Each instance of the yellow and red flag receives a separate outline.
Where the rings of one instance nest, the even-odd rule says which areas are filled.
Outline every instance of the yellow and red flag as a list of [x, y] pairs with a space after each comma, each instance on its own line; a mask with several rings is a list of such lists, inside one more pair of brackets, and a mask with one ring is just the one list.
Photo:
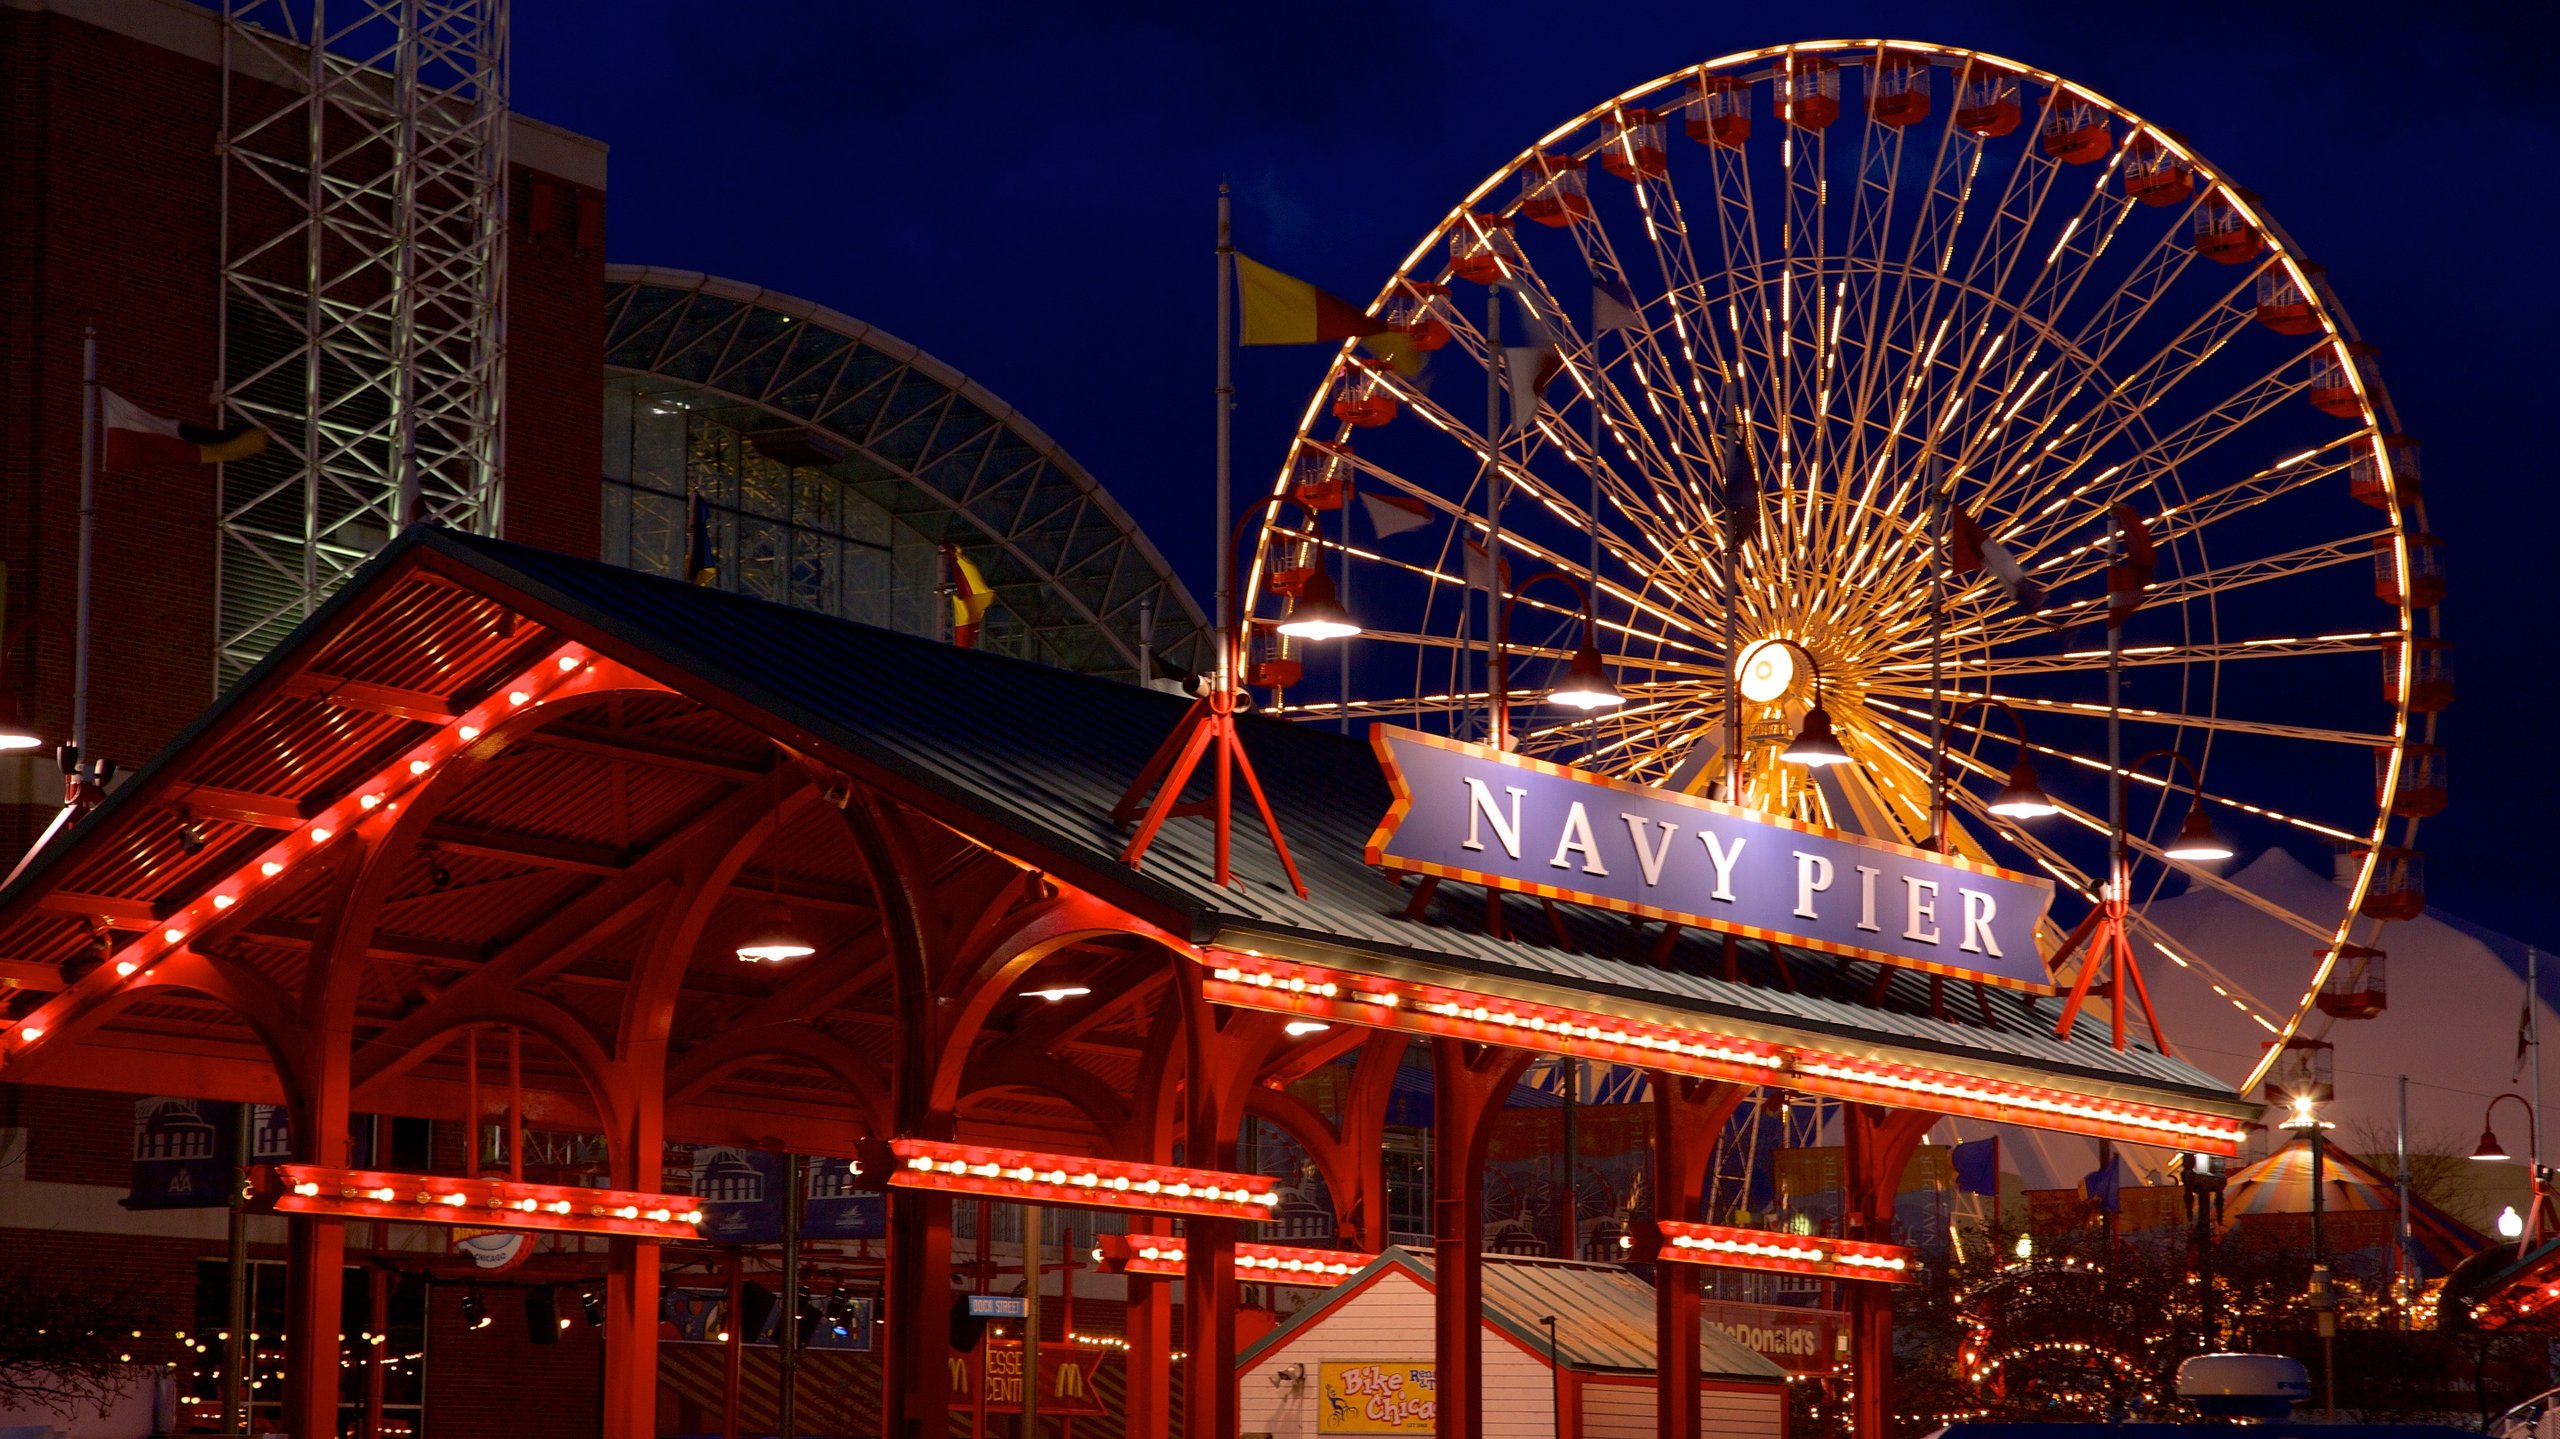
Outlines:
[[945, 544], [942, 549], [949, 566], [949, 593], [952, 606], [953, 642], [960, 647], [975, 647], [984, 617], [994, 597], [979, 568], [954, 546]]
[[1385, 317], [1368, 315], [1358, 307], [1307, 282], [1272, 269], [1238, 253], [1234, 256], [1243, 308], [1242, 345], [1313, 344], [1385, 334], [1393, 328]]

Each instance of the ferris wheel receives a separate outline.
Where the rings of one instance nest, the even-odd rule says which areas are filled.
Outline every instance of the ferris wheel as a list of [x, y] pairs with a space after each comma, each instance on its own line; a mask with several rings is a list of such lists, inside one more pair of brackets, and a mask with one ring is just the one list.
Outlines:
[[[1474, 189], [1409, 255], [1372, 304], [1405, 343], [1342, 347], [1264, 504], [1245, 611], [1254, 618], [1247, 673], [1273, 710], [1313, 722], [1395, 722], [1913, 844], [1931, 842], [2057, 880], [2057, 919], [2098, 901], [2121, 790], [2133, 941], [2165, 939], [2143, 913], [2182, 884], [2223, 892], [2301, 933], [2308, 985], [2239, 1000], [2269, 1037], [2249, 1086], [2319, 1027], [2379, 1003], [2381, 925], [2424, 908], [2417, 825], [2446, 801], [2434, 715], [2452, 700], [2451, 658], [2435, 617], [2444, 579], [2419, 496], [2419, 462], [2377, 368], [2321, 275], [2252, 195], [2169, 130], [2061, 77], [1964, 48], [1840, 39], [1732, 54], [1640, 85], [1558, 126]], [[2252, 845], [2333, 846], [2352, 874], [2344, 917], [2292, 914], [2191, 856], [2208, 829]], [[1364, 633], [1331, 651], [1280, 631], [1291, 607], [1340, 601]], [[1845, 763], [1814, 769], [1786, 758], [1809, 721], [1826, 722]], [[2217, 986], [2210, 956], [2172, 955]]]

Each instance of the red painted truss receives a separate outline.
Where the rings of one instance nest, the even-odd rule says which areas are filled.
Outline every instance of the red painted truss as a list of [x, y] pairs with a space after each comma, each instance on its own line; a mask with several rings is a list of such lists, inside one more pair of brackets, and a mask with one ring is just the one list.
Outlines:
[[[1238, 1281], [1328, 1288], [1366, 1267], [1377, 1256], [1359, 1252], [1241, 1243], [1234, 1247], [1234, 1266]], [[1181, 1278], [1187, 1271], [1186, 1243], [1180, 1236], [1133, 1233], [1125, 1235], [1097, 1235], [1096, 1242], [1104, 1272]]]
[[250, 1172], [252, 1207], [272, 1213], [467, 1225], [471, 1227], [684, 1239], [695, 1239], [702, 1214], [690, 1197], [474, 1178], [294, 1165], [260, 1166]]
[[1512, 998], [1280, 960], [1244, 952], [1210, 951], [1204, 993], [1214, 1003], [1356, 1025], [1444, 1036], [1639, 1067], [1662, 1072], [1764, 1085], [1930, 1112], [2019, 1123], [2042, 1129], [2234, 1155], [2247, 1130], [2237, 1119], [2041, 1086], [1645, 1022]]
[[1280, 1199], [1273, 1179], [1261, 1175], [1190, 1169], [945, 1142], [901, 1138], [888, 1146], [895, 1159], [888, 1182], [894, 1186], [931, 1189], [1011, 1200], [1256, 1220], [1267, 1218]]
[[1774, 1272], [1797, 1273], [1831, 1278], [1906, 1283], [1912, 1279], [1912, 1249], [1902, 1246], [1699, 1223], [1663, 1220], [1656, 1223], [1662, 1239], [1658, 1260]]

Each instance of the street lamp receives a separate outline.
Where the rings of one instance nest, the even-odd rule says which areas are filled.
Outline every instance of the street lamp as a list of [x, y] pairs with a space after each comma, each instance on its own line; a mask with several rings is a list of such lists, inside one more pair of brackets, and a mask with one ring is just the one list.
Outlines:
[[[2034, 766], [2022, 718], [2011, 704], [1994, 696], [1982, 695], [1963, 698], [1947, 715], [1948, 722], [1977, 706], [2005, 714], [2017, 732], [2018, 756], [2003, 786], [1986, 807], [1990, 814], [2013, 820], [2044, 818], [2061, 812], [2042, 788]], [[1933, 843], [1943, 850], [1945, 842], [1943, 797], [1947, 788], [1944, 748], [1941, 744], [1933, 754]]]
[[2314, 1311], [2323, 1350], [2324, 1408], [2329, 1418], [2335, 1418], [2334, 1355], [2335, 1309], [2325, 1251], [2325, 1132], [2335, 1124], [2319, 1119], [2312, 1094], [2298, 1091], [2290, 1099], [2290, 1115], [2280, 1126], [2288, 1131], [2307, 1132], [2310, 1140], [2313, 1262], [2306, 1300]]
[[2528, 1209], [2515, 1233], [2509, 1233], [2502, 1214], [2500, 1228], [2501, 1237], [2517, 1238], [2519, 1258], [2539, 1240], [2548, 1182], [2554, 1176], [2541, 1162], [2538, 1147], [2540, 1127], [2534, 1101], [2519, 1093], [2508, 1090], [2492, 1097], [2484, 1108], [2483, 1133], [2470, 1158], [2476, 1161], [2505, 1161], [2511, 1157], [2495, 1134], [2491, 1120], [2498, 1103], [2511, 1100], [2526, 1108], [2530, 1141], [2528, 1159], [2531, 1187]]
[[1832, 719], [1823, 703], [1824, 674], [1821, 665], [1808, 651], [1803, 651], [1812, 672], [1812, 703], [1799, 732], [1782, 753], [1782, 760], [1819, 769], [1850, 761], [1850, 756], [1838, 742]]
[[[1508, 635], [1510, 613], [1527, 591], [1542, 581], [1553, 581], [1574, 590], [1581, 603], [1583, 627], [1581, 641], [1561, 678], [1545, 697], [1549, 703], [1589, 712], [1621, 705], [1626, 701], [1610, 679], [1596, 641], [1596, 599], [1591, 586], [1560, 570], [1549, 569], [1534, 574], [1510, 591], [1500, 611], [1502, 632]], [[1495, 712], [1499, 719], [1497, 744], [1507, 739], [1509, 724], [1508, 649], [1497, 657], [1491, 676]]]
[[1363, 630], [1340, 600], [1329, 571], [1319, 566], [1294, 601], [1288, 614], [1277, 627], [1281, 634], [1308, 641], [1321, 641], [1358, 636]]

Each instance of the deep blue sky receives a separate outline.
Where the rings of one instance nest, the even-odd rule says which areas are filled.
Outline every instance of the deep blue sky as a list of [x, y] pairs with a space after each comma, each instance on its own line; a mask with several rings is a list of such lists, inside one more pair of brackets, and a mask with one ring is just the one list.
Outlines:
[[[2450, 549], [2446, 630], [2459, 646], [2460, 698], [2442, 728], [2453, 755], [2453, 808], [2423, 828], [2434, 902], [2527, 939], [2560, 938], [2545, 903], [2560, 780], [2539, 741], [2559, 695], [2548, 671], [2560, 500], [2554, 500], [2556, 187], [2560, 126], [2546, 69], [2560, 46], [2560, 7], [2472, 4], [2282, 6], [2233, 0], [2165, 5], [1367, 4], [1069, 6], [626, 2], [615, 6], [523, 5], [515, 15], [518, 108], [611, 144], [611, 258], [705, 271], [805, 297], [881, 326], [970, 374], [1064, 444], [1125, 504], [1205, 599], [1208, 588], [1213, 203], [1221, 178], [1236, 186], [1239, 245], [1341, 293], [1365, 299], [1458, 196], [1540, 133], [1615, 92], [1716, 53], [1794, 39], [1885, 34], [1978, 47], [2067, 75], [2182, 133], [2263, 201], [2316, 262], [2382, 359], [2406, 425], [2426, 441], [2428, 518]], [[1308, 350], [1249, 352], [1239, 369], [1238, 475], [1267, 476], [1326, 360]]]

